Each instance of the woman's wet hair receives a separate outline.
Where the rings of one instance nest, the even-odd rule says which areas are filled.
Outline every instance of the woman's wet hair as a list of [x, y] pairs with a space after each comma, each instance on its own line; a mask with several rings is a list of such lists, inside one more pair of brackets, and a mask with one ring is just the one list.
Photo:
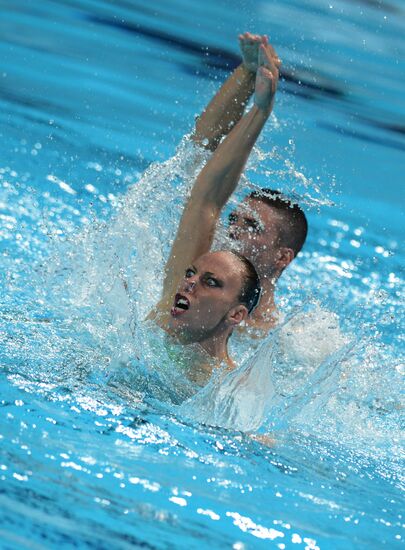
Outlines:
[[243, 283], [239, 297], [240, 302], [246, 306], [250, 315], [259, 303], [262, 290], [259, 277], [255, 268], [251, 262], [245, 256], [234, 250], [229, 251], [237, 257], [244, 266], [245, 270], [243, 281]]

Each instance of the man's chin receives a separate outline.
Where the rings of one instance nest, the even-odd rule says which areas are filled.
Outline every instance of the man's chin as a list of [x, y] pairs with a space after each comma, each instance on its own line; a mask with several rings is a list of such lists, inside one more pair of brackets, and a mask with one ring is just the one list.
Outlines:
[[242, 243], [238, 251], [246, 258], [257, 268], [262, 262], [260, 251], [256, 248], [248, 244], [243, 245]]
[[229, 243], [232, 249], [249, 259], [252, 255], [252, 251], [250, 243], [245, 242], [242, 240], [237, 239], [229, 238]]

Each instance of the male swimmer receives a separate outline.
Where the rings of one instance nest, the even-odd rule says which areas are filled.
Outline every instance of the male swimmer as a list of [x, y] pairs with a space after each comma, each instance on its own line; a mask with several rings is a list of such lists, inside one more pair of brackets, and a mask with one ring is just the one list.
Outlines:
[[235, 366], [228, 353], [228, 341], [235, 327], [245, 321], [256, 305], [260, 294], [260, 280], [255, 269], [250, 261], [236, 252], [228, 251], [209, 252], [220, 210], [237, 184], [249, 154], [271, 111], [278, 80], [278, 59], [264, 37], [259, 47], [259, 66], [256, 73], [254, 106], [235, 126], [217, 147], [197, 178], [190, 200], [183, 213], [165, 270], [162, 298], [149, 317], [180, 342], [186, 344], [198, 343], [213, 361], [201, 366], [209, 377], [214, 366], [225, 363], [230, 370]]
[[[216, 226], [223, 208], [236, 187], [242, 168], [272, 109], [278, 84], [280, 60], [265, 36], [243, 33], [239, 38], [243, 61], [224, 84], [197, 120], [193, 140], [199, 145], [215, 151], [222, 137], [233, 128], [224, 153], [226, 158], [214, 155], [210, 169], [218, 173], [215, 179], [198, 178], [186, 205], [179, 231], [185, 234], [192, 228], [199, 227], [201, 244], [199, 248], [200, 255], [207, 252], [211, 247]], [[238, 250], [252, 262], [258, 272], [262, 289], [260, 303], [245, 324], [264, 334], [276, 325], [278, 316], [274, 296], [277, 281], [284, 270], [301, 250], [307, 236], [307, 220], [301, 208], [276, 191], [266, 189], [249, 194], [229, 217], [229, 236], [238, 246]], [[266, 105], [262, 105], [257, 98], [257, 80], [255, 106], [243, 117], [244, 109], [255, 88], [256, 71], [264, 71], [271, 73], [271, 85]]]

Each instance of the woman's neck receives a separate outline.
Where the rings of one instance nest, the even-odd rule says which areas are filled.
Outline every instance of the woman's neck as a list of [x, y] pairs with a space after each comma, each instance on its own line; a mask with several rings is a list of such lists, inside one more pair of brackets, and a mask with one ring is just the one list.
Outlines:
[[187, 374], [188, 378], [195, 383], [201, 386], [205, 385], [211, 377], [214, 370], [226, 364], [226, 370], [229, 371], [234, 369], [236, 365], [229, 356], [227, 346], [227, 342], [213, 342], [211, 339], [206, 341], [200, 342], [196, 345], [201, 349], [201, 355], [194, 361]]
[[233, 363], [229, 356], [228, 349], [227, 345], [230, 334], [224, 333], [218, 336], [208, 338], [199, 342], [199, 344], [204, 351], [219, 365], [224, 362], [228, 365], [233, 365]]
[[195, 362], [195, 367], [198, 371], [206, 373], [209, 378], [214, 368], [219, 368], [222, 364], [226, 364], [228, 369], [233, 369], [236, 365], [229, 356], [228, 349], [228, 341], [231, 334], [230, 329], [224, 328], [214, 336], [210, 335], [202, 340], [183, 341], [175, 331], [169, 329], [168, 314], [164, 313], [160, 315], [155, 314], [149, 316], [155, 323], [172, 337], [185, 345], [190, 344], [197, 345], [204, 352]]

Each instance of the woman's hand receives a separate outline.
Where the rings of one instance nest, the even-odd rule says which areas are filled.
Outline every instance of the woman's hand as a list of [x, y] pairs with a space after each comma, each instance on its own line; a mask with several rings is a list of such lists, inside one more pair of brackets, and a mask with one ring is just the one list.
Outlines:
[[256, 74], [255, 93], [255, 103], [258, 108], [268, 115], [271, 111], [279, 79], [279, 69], [281, 62], [272, 46], [268, 43], [267, 36], [265, 39], [259, 46], [259, 57], [258, 55], [259, 66]]

